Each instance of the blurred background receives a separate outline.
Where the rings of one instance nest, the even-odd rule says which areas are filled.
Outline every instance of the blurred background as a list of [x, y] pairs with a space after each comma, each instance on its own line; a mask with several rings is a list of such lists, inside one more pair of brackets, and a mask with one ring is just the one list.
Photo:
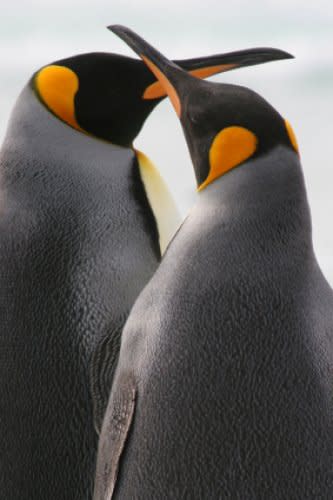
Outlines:
[[[214, 81], [232, 82], [251, 87], [275, 106], [292, 124], [298, 138], [312, 214], [315, 250], [322, 269], [333, 286], [333, 164], [332, 155], [333, 133], [333, 6], [332, 0], [319, 0], [310, 3], [303, 0], [235, 0], [128, 0], [59, 0], [53, 2], [38, 0], [10, 0], [0, 6], [1, 29], [0, 38], [1, 71], [0, 86], [0, 141], [3, 139], [12, 107], [21, 89], [34, 71], [47, 63], [79, 53], [96, 51], [117, 52], [135, 57], [129, 48], [114, 35], [105, 29], [106, 25], [116, 23], [131, 27], [171, 58], [186, 58], [258, 46], [272, 46], [289, 51], [296, 56], [295, 60], [283, 61], [237, 71], [214, 77]], [[165, 100], [151, 115], [135, 145], [149, 156], [159, 168], [173, 193], [184, 216], [196, 197], [194, 177], [189, 157], [178, 120], [169, 103]]]

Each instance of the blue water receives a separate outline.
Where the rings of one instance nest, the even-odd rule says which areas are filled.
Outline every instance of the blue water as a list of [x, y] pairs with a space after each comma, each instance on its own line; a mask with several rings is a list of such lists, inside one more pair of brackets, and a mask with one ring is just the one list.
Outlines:
[[[129, 25], [171, 57], [188, 57], [254, 46], [275, 46], [292, 52], [297, 59], [243, 70], [214, 78], [215, 81], [227, 81], [249, 86], [264, 96], [292, 123], [299, 142], [313, 221], [314, 244], [319, 261], [329, 281], [333, 284], [333, 235], [331, 219], [333, 212], [333, 162], [332, 158], [333, 114], [333, 2], [326, 0], [320, 0], [310, 5], [302, 0], [272, 0], [232, 1], [199, 0], [183, 1], [129, 0], [69, 1], [59, 0], [53, 3], [34, 0], [26, 1], [14, 0], [0, 7], [1, 22], [0, 45], [0, 110], [0, 139], [4, 135], [7, 122], [15, 99], [31, 73], [46, 63], [81, 52], [108, 51], [132, 55], [131, 50], [103, 27], [109, 24], [121, 23]], [[184, 215], [195, 199], [195, 186], [192, 168], [179, 124], [168, 102], [164, 102], [151, 116], [136, 144], [152, 158], [166, 179]]]

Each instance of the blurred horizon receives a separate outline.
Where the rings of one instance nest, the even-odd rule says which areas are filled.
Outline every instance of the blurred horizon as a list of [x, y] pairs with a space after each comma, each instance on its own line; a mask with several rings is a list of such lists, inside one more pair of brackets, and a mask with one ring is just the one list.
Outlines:
[[[160, 1], [158, 5], [152, 0], [137, 2], [133, 0], [98, 0], [93, 4], [85, 0], [58, 0], [54, 5], [37, 0], [14, 0], [0, 8], [2, 21], [1, 42], [1, 57], [0, 104], [2, 111], [0, 121], [0, 138], [2, 142], [12, 108], [18, 95], [34, 71], [46, 64], [78, 53], [99, 51], [121, 53], [132, 57], [136, 57], [124, 43], [105, 28], [110, 24], [124, 24], [132, 28], [171, 58], [194, 57], [251, 47], [268, 46], [280, 48], [295, 55], [295, 59], [244, 69], [213, 77], [213, 81], [230, 82], [250, 87], [268, 100], [284, 116], [292, 123], [299, 144], [313, 222], [313, 235], [315, 249], [322, 271], [333, 286], [333, 234], [329, 221], [333, 208], [332, 184], [333, 178], [330, 144], [333, 128], [331, 117], [333, 110], [333, 4], [327, 0], [318, 0], [315, 4], [305, 6], [302, 0], [269, 0], [253, 0], [250, 4], [244, 0], [235, 0], [232, 4], [216, 0]], [[149, 117], [135, 145], [152, 159], [166, 180], [183, 215], [195, 200], [195, 182], [190, 160], [180, 125], [169, 103], [165, 100]]]

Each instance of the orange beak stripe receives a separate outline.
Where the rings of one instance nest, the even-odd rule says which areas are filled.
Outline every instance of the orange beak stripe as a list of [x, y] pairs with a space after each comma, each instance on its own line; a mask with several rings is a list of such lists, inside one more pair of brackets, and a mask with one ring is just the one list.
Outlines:
[[[195, 69], [187, 72], [195, 77], [199, 78], [204, 79], [215, 74], [224, 72], [235, 68], [238, 64], [221, 64], [223, 65], [210, 66], [210, 67]], [[147, 87], [143, 95], [143, 99], [155, 99], [163, 97], [167, 94], [160, 81], [157, 81]]]
[[167, 93], [172, 103], [179, 118], [180, 118], [181, 114], [181, 105], [179, 97], [175, 89], [165, 75], [161, 72], [157, 66], [146, 57], [142, 55], [140, 56], [148, 67], [154, 74], [159, 81], [162, 86], [165, 90], [164, 94]]

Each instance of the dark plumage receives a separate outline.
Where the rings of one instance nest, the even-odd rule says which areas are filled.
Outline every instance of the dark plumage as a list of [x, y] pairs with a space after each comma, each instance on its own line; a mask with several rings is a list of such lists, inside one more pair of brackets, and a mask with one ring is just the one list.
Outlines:
[[[156, 79], [141, 61], [112, 54], [84, 54], [54, 63], [38, 71], [23, 91], [16, 105], [0, 155], [1, 206], [0, 217], [0, 497], [9, 500], [82, 500], [91, 498], [94, 479], [97, 435], [106, 406], [118, 353], [122, 328], [135, 299], [154, 272], [160, 259], [161, 249], [177, 226], [178, 221], [175, 209], [164, 185], [154, 171], [131, 146], [146, 118], [160, 99], [142, 99], [145, 91]], [[149, 188], [149, 177], [154, 188], [162, 195], [167, 231], [165, 235], [151, 203]], [[215, 62], [215, 57], [180, 62], [187, 68], [200, 68]]]
[[[113, 364], [117, 355], [120, 332], [134, 300], [156, 268], [159, 259], [153, 233], [147, 231], [145, 208], [132, 193], [134, 180], [133, 172], [138, 169], [134, 153], [75, 131], [50, 114], [27, 86], [18, 101], [1, 154], [1, 196], [3, 200], [0, 221], [0, 311], [1, 321], [0, 346], [0, 442], [0, 496], [13, 500], [91, 499], [97, 442], [97, 435], [94, 428], [92, 383], [95, 390], [97, 421], [104, 406], [102, 395], [109, 392]], [[100, 361], [100, 374], [91, 365], [93, 356]]]
[[[196, 82], [176, 68], [135, 34], [120, 26], [115, 31], [163, 72], [178, 94], [182, 110], [180, 116], [196, 171], [201, 173], [207, 166], [207, 155], [212, 137], [229, 127], [233, 108], [239, 126], [245, 126], [260, 138], [254, 153], [202, 189], [197, 202], [170, 245], [157, 271], [134, 305], [123, 333], [119, 361], [101, 435], [97, 467], [96, 500], [111, 498], [104, 493], [114, 487], [114, 499], [196, 498], [205, 499], [330, 499], [333, 491], [333, 392], [333, 294], [319, 268], [313, 251], [310, 216], [301, 167], [290, 133], [286, 134], [282, 117], [258, 96], [249, 90], [236, 87]], [[261, 124], [250, 118], [254, 106], [267, 108], [262, 117], [277, 130], [275, 139], [268, 147], [260, 133]], [[122, 431], [122, 460], [116, 466], [111, 456], [118, 451]], [[197, 111], [205, 120], [190, 123], [190, 117]], [[224, 98], [228, 91], [228, 112], [224, 113]], [[243, 106], [239, 106], [238, 92], [243, 94]], [[206, 91], [206, 101], [200, 101], [200, 93]], [[116, 433], [112, 421], [120, 422]], [[199, 185], [206, 178], [198, 176]]]

